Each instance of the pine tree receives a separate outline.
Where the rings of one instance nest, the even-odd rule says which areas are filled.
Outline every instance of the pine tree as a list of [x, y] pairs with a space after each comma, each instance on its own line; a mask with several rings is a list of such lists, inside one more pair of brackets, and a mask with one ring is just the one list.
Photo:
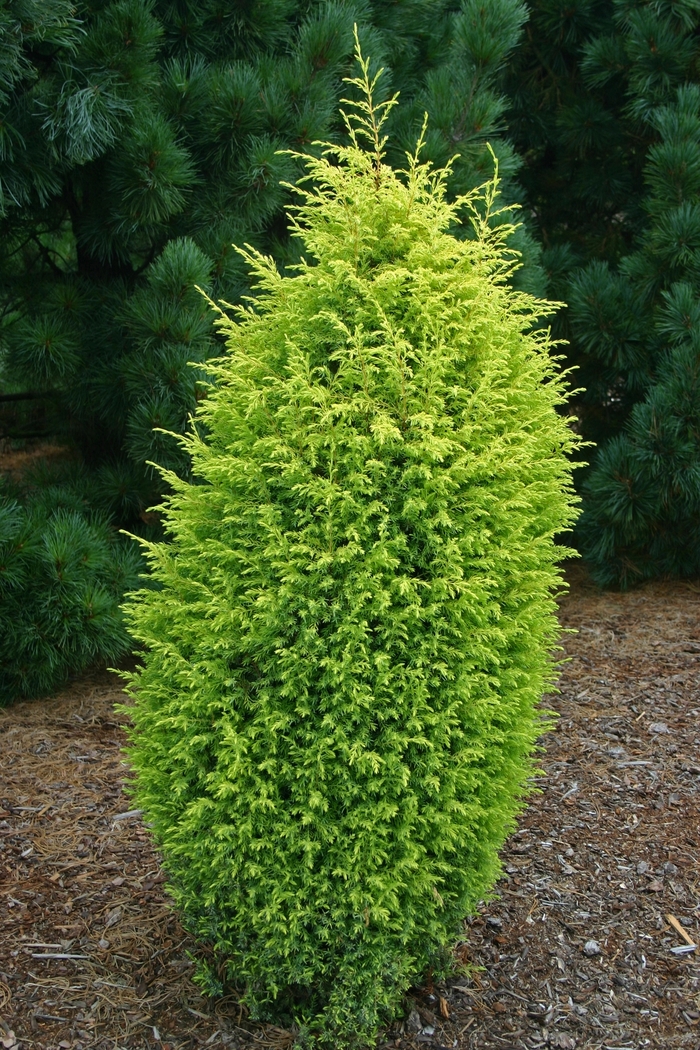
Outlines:
[[[494, 170], [486, 142], [491, 140], [507, 180], [505, 201], [515, 201], [518, 160], [503, 133], [504, 101], [498, 91], [507, 57], [517, 40], [526, 11], [519, 0], [484, 5], [473, 0], [403, 0], [398, 4], [312, 0], [264, 0], [228, 5], [216, 0], [102, 0], [97, 4], [6, 0], [1, 6], [6, 61], [0, 63], [3, 116], [0, 126], [0, 273], [3, 279], [0, 327], [1, 437], [64, 431], [91, 472], [82, 500], [115, 523], [146, 534], [158, 528], [147, 508], [157, 501], [161, 479], [150, 462], [186, 472], [188, 463], [172, 434], [184, 433], [197, 402], [197, 368], [221, 348], [197, 286], [232, 304], [251, 291], [247, 271], [232, 243], [248, 243], [273, 256], [282, 270], [298, 261], [298, 245], [288, 236], [284, 208], [300, 170], [297, 158], [283, 150], [311, 149], [315, 139], [337, 140], [343, 133], [338, 116], [339, 85], [352, 60], [354, 22], [368, 51], [387, 68], [386, 90], [400, 90], [407, 106], [396, 129], [397, 153], [416, 136], [426, 108], [432, 120], [426, 151], [440, 164], [457, 152], [454, 193], [477, 185]], [[543, 292], [542, 272], [532, 237], [518, 233], [526, 264], [515, 277], [523, 287]]]
[[647, 380], [622, 433], [603, 445], [585, 487], [586, 512], [581, 521], [582, 546], [600, 582], [624, 585], [658, 575], [698, 575], [700, 563], [700, 85], [690, 83], [678, 89], [675, 101], [645, 113], [659, 139], [650, 149], [645, 174], [649, 192], [645, 204], [649, 222], [636, 251], [622, 259], [618, 272], [583, 273], [574, 288], [581, 301], [576, 319], [582, 330], [586, 321], [594, 332], [600, 321], [590, 306], [603, 300], [609, 287], [621, 290], [639, 323], [638, 353], [647, 372]]
[[698, 79], [700, 7], [698, 0], [602, 3], [597, 0], [573, 4], [549, 0], [535, 4], [526, 46], [516, 62], [509, 86], [514, 98], [513, 128], [520, 150], [530, 145], [523, 181], [545, 246], [543, 261], [551, 276], [550, 292], [568, 303], [556, 331], [570, 340], [567, 363], [575, 366], [582, 391], [575, 403], [584, 436], [600, 444], [591, 473], [583, 488], [585, 512], [580, 524], [579, 539], [598, 581], [623, 585], [658, 574], [695, 574], [698, 570], [697, 521], [700, 512], [697, 371], [697, 343], [693, 343], [694, 302], [698, 294], [698, 168], [700, 164], [695, 83]]
[[[167, 474], [172, 491], [161, 506], [170, 543], [143, 542], [156, 586], [132, 596], [128, 621], [144, 648], [142, 666], [128, 678], [134, 698], [131, 758], [137, 774], [135, 792], [163, 852], [174, 896], [190, 928], [211, 944], [226, 980], [242, 989], [252, 1015], [294, 1019], [301, 1044], [346, 1048], [366, 1045], [400, 1004], [403, 991], [429, 967], [444, 967], [449, 942], [498, 874], [498, 851], [527, 791], [534, 743], [543, 725], [536, 706], [553, 673], [549, 651], [558, 634], [552, 590], [559, 585], [554, 538], [574, 517], [567, 455], [576, 441], [556, 407], [563, 399], [546, 332], [535, 323], [550, 306], [508, 286], [515, 255], [504, 246], [510, 227], [491, 228], [495, 186], [448, 204], [445, 171], [435, 171], [415, 154], [400, 174], [384, 163], [382, 121], [394, 100], [374, 104], [367, 62], [361, 61], [358, 102], [346, 105], [350, 146], [326, 144], [320, 156], [294, 157], [308, 166], [293, 229], [304, 256], [295, 271], [281, 276], [274, 260], [250, 248], [240, 255], [255, 275], [258, 298], [219, 320], [229, 353], [206, 369], [214, 384], [197, 411], [202, 427], [180, 441], [193, 462], [192, 481]], [[471, 211], [472, 240], [451, 236], [463, 210]], [[215, 976], [200, 975], [216, 991]]]

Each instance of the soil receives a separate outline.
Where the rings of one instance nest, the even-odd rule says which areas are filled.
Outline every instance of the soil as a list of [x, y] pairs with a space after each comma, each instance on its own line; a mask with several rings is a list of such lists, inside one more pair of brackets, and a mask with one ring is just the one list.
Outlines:
[[[406, 1017], [381, 1036], [384, 1047], [477, 1050], [641, 1050], [700, 1050], [700, 948], [700, 875], [698, 862], [700, 839], [700, 586], [655, 582], [628, 594], [600, 593], [578, 569], [561, 607], [561, 625], [579, 631], [563, 638], [569, 661], [563, 668], [559, 694], [547, 700], [561, 717], [544, 742], [540, 788], [503, 851], [503, 875], [490, 902], [465, 924], [464, 940], [455, 949], [463, 970], [446, 984], [412, 989], [406, 1001]], [[117, 677], [103, 671], [76, 682], [58, 696], [1, 710], [2, 764], [0, 774], [0, 1046], [8, 1050], [100, 1050], [289, 1047], [294, 1033], [251, 1023], [234, 997], [203, 999], [191, 977], [202, 952], [183, 931], [169, 904], [158, 857], [141, 819], [124, 793], [123, 733], [112, 706], [123, 699]]]

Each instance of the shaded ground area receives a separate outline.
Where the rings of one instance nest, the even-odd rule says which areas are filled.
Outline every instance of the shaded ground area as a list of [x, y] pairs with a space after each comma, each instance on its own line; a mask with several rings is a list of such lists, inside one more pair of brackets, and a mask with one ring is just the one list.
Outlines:
[[[75, 457], [75, 453], [66, 445], [43, 442], [13, 442], [7, 439], [0, 438], [0, 463], [1, 473], [7, 475], [11, 480], [18, 481], [25, 475], [27, 471], [39, 465], [49, 468], [57, 464], [69, 461]], [[14, 444], [21, 446], [14, 448]]]
[[[412, 990], [404, 1020], [384, 1035], [384, 1046], [514, 1050], [639, 1050], [643, 1047], [700, 1050], [700, 952], [686, 942], [700, 942], [700, 587], [683, 584], [652, 584], [630, 594], [600, 594], [577, 569], [561, 612], [562, 625], [579, 629], [563, 643], [570, 658], [552, 704], [562, 716], [546, 742], [541, 788], [504, 851], [504, 873], [494, 900], [469, 922], [458, 952], [466, 971], [444, 986]], [[234, 998], [212, 1001], [201, 998], [192, 977], [197, 950], [169, 909], [158, 861], [147, 832], [122, 791], [122, 734], [111, 708], [121, 698], [118, 680], [106, 674], [85, 678], [55, 698], [0, 711], [0, 1047], [51, 1050], [224, 1047], [288, 1047], [292, 1033], [249, 1024]]]

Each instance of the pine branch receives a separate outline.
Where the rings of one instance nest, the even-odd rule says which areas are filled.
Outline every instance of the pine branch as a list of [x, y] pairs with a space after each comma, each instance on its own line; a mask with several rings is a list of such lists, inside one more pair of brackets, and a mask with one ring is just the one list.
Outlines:
[[[37, 234], [33, 234], [30, 240], [33, 243], [39, 248], [40, 254], [51, 270], [56, 276], [65, 277], [65, 273], [54, 261], [51, 256], [51, 252], [49, 248], [41, 242]], [[54, 253], [58, 255], [60, 253]]]

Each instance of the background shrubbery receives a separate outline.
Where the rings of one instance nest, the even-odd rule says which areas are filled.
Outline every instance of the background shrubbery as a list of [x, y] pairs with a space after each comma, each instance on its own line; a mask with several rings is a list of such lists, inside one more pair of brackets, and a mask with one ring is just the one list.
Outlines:
[[36, 474], [27, 480], [34, 490], [29, 498], [24, 490], [0, 489], [0, 707], [15, 698], [38, 696], [63, 683], [70, 675], [85, 669], [99, 659], [116, 660], [129, 651], [130, 643], [119, 604], [126, 589], [135, 587], [144, 565], [137, 551], [114, 533], [105, 514], [89, 508], [86, 479], [79, 474], [67, 481], [64, 473], [61, 485], [51, 484], [57, 479]]
[[582, 486], [585, 507], [577, 538], [589, 565], [600, 583], [626, 586], [652, 576], [694, 576], [700, 571], [700, 338], [697, 303], [700, 295], [700, 33], [700, 4], [695, 0], [590, 0], [574, 4], [548, 0], [533, 0], [525, 36], [509, 68], [510, 131], [526, 162], [520, 177], [544, 247], [543, 262], [550, 275], [550, 293], [569, 305], [557, 321], [556, 332], [568, 339], [567, 362], [576, 366], [581, 391], [574, 403], [584, 437], [599, 443], [598, 451], [585, 453], [593, 465]]

